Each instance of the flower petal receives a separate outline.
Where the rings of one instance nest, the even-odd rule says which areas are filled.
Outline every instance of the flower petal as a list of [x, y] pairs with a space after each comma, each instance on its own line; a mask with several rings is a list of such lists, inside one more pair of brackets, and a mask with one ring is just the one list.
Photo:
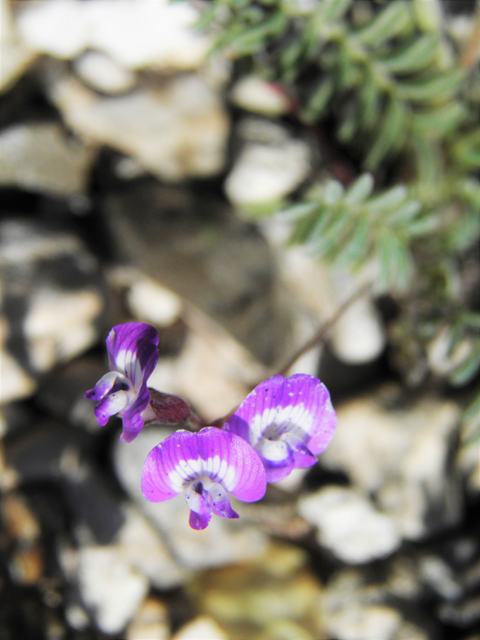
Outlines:
[[205, 491], [198, 493], [192, 486], [187, 489], [185, 497], [190, 510], [189, 524], [193, 529], [200, 530], [206, 529], [212, 517], [212, 509], [207, 496], [205, 497]]
[[151, 451], [147, 457], [142, 477], [142, 491], [147, 499], [155, 502], [166, 500], [179, 493], [193, 481], [204, 476], [216, 483], [220, 483], [237, 498], [246, 502], [253, 502], [263, 497], [266, 489], [266, 475], [260, 458], [244, 440], [237, 436], [213, 427], [207, 427], [196, 433], [180, 430], [171, 435]]
[[195, 434], [197, 438], [199, 456], [203, 462], [203, 469], [214, 482], [221, 482], [225, 489], [238, 499], [245, 502], [253, 502], [262, 498], [266, 490], [266, 474], [259, 456], [245, 440], [234, 434], [212, 427], [207, 427]]
[[[257, 386], [247, 397], [232, 417], [226, 422], [225, 429], [246, 439], [254, 446], [264, 437], [274, 440], [291, 431], [306, 444], [313, 454], [317, 454], [324, 450], [331, 440], [336, 424], [336, 418], [327, 388], [316, 378], [306, 374], [296, 374], [287, 379], [280, 375], [276, 375]], [[246, 429], [245, 425], [249, 425], [249, 437], [245, 438]]]
[[114, 393], [108, 394], [101, 400], [95, 408], [94, 412], [100, 426], [105, 426], [107, 423], [110, 417], [122, 411], [128, 402], [128, 394], [124, 391], [119, 391]]
[[121, 390], [127, 390], [129, 386], [128, 380], [121, 374], [116, 371], [110, 371], [101, 378], [96, 384], [94, 388], [85, 392], [84, 397], [87, 399], [99, 401], [104, 398], [104, 396], [110, 392], [116, 384], [125, 387]]
[[193, 434], [184, 430], [178, 430], [150, 451], [144, 464], [141, 482], [141, 489], [146, 499], [153, 502], [158, 502], [168, 500], [182, 492], [187, 485], [198, 476], [185, 461], [198, 456], [196, 449], [196, 441], [192, 438]]
[[203, 495], [208, 494], [210, 504], [214, 514], [218, 515], [225, 518], [239, 518], [239, 515], [232, 509], [230, 500], [223, 486], [219, 483], [215, 483], [207, 490], [204, 489]]
[[144, 323], [128, 323], [114, 326], [108, 335], [106, 342], [110, 368], [123, 374], [129, 379], [136, 390], [140, 389], [141, 385], [145, 383], [155, 368], [158, 358], [158, 352], [157, 348], [159, 339], [158, 333], [154, 327]]
[[134, 440], [142, 429], [144, 425], [144, 421], [141, 414], [148, 405], [150, 400], [150, 393], [147, 387], [145, 385], [138, 393], [132, 403], [126, 407], [122, 414], [123, 422], [123, 430], [120, 439], [125, 442], [130, 442]]

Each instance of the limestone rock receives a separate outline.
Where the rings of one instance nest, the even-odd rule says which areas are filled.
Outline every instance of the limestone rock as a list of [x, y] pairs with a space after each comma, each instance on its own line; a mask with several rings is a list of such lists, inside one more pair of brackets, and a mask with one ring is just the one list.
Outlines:
[[347, 473], [357, 487], [367, 495], [374, 494], [378, 505], [387, 514], [395, 520], [403, 536], [408, 539], [417, 539], [457, 522], [462, 512], [462, 498], [460, 477], [453, 462], [453, 452], [457, 441], [460, 410], [453, 402], [427, 397], [409, 406], [395, 406], [394, 398], [399, 391], [394, 387], [385, 387], [376, 397], [360, 398], [349, 401], [338, 408], [339, 425], [332, 443], [322, 456], [322, 464], [329, 468]]
[[343, 561], [352, 564], [360, 564], [392, 554], [400, 545], [401, 539], [395, 523], [387, 516], [376, 511], [374, 507], [367, 499], [348, 488], [333, 486], [326, 486], [315, 493], [300, 498], [298, 505], [299, 513], [309, 522], [318, 528], [317, 538], [319, 543], [330, 550], [333, 554]]
[[198, 75], [186, 74], [145, 84], [126, 94], [114, 96], [101, 96], [91, 91], [72, 76], [61, 74], [52, 74], [49, 92], [53, 101], [60, 110], [66, 123], [75, 133], [99, 144], [107, 145], [135, 159], [146, 169], [163, 180], [177, 181], [190, 177], [205, 177], [218, 174], [224, 166], [229, 123], [227, 115], [218, 96]]
[[22, 41], [15, 24], [12, 16], [8, 0], [0, 0], [0, 53], [1, 63], [0, 86], [0, 92], [7, 90], [28, 68], [32, 63], [36, 57], [36, 52], [30, 47]]
[[85, 52], [79, 57], [74, 60], [73, 67], [77, 75], [88, 85], [92, 88], [107, 94], [119, 94], [131, 90], [135, 85], [137, 80], [134, 72], [123, 68], [108, 56], [101, 52], [89, 50]]
[[[102, 281], [96, 259], [85, 247], [79, 238], [66, 227], [18, 218], [4, 219], [0, 227], [0, 259], [5, 277], [2, 306], [6, 323], [4, 343], [12, 351], [11, 355], [22, 359], [21, 364], [31, 376], [48, 371], [59, 363], [67, 361], [86, 350], [97, 341], [99, 333], [99, 324], [103, 311]], [[5, 387], [9, 398], [22, 397], [28, 392], [29, 383], [6, 355], [6, 362], [13, 375]], [[18, 389], [10, 388], [16, 375]]]
[[172, 640], [229, 640], [227, 636], [217, 624], [214, 620], [206, 616], [201, 616], [188, 623], [179, 630], [172, 638]]
[[304, 141], [291, 135], [283, 126], [272, 122], [251, 119], [241, 122], [240, 136], [244, 141], [243, 149], [239, 153], [225, 182], [225, 193], [233, 205], [240, 207], [255, 207], [275, 204], [298, 187], [307, 177], [311, 170], [311, 153], [308, 144]]
[[95, 150], [76, 140], [68, 140], [66, 134], [59, 123], [51, 122], [12, 125], [0, 132], [0, 144], [2, 151], [0, 158], [0, 184], [65, 197], [70, 197], [85, 192], [88, 174], [95, 155]]
[[80, 0], [63, 0], [59, 2], [50, 0], [24, 2], [17, 10], [17, 25], [26, 43], [32, 48], [55, 57], [69, 59], [78, 55], [86, 48], [105, 52], [121, 66], [131, 70], [146, 67], [162, 71], [194, 69], [203, 63], [210, 41], [193, 27], [199, 16], [198, 10], [188, 3], [171, 4], [164, 0], [152, 2], [137, 2], [133, 0], [124, 0], [120, 3], [113, 3], [108, 0], [97, 0], [85, 3]]
[[230, 94], [230, 98], [235, 105], [248, 111], [271, 117], [277, 117], [287, 114], [291, 108], [291, 103], [289, 98], [282, 87], [273, 84], [266, 81], [259, 76], [253, 75], [242, 77], [234, 86]]
[[141, 606], [131, 624], [129, 625], [126, 636], [126, 640], [170, 640], [170, 626], [168, 618], [168, 610], [165, 604], [159, 600], [154, 598], [148, 598]]

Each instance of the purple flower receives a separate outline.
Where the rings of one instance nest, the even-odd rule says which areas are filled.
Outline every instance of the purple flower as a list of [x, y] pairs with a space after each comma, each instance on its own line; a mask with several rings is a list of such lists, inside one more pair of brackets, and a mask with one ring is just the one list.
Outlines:
[[158, 359], [157, 347], [159, 338], [158, 333], [152, 326], [142, 323], [128, 323], [112, 327], [106, 341], [109, 365], [111, 371], [103, 376], [97, 383], [94, 388], [85, 393], [84, 398], [100, 401], [95, 410], [95, 414], [100, 426], [104, 426], [112, 415], [121, 414], [123, 421], [123, 431], [120, 439], [125, 442], [131, 442], [138, 434], [144, 426], [144, 419], [141, 414], [148, 407], [150, 400], [150, 393], [147, 387], [147, 381], [154, 369]]
[[196, 433], [179, 430], [167, 438], [153, 449], [147, 456], [144, 466], [141, 484], [143, 494], [149, 501], [156, 502], [166, 501], [185, 491], [186, 500], [190, 510], [189, 524], [193, 529], [202, 530], [208, 526], [213, 513], [225, 518], [239, 518], [238, 514], [232, 509], [227, 492], [231, 493], [237, 499], [246, 502], [253, 502], [262, 498], [266, 490], [266, 475], [261, 460], [254, 451], [245, 441], [234, 434], [212, 427], [207, 427]]
[[296, 374], [287, 379], [280, 375], [276, 375], [260, 384], [250, 393], [237, 410], [226, 422], [223, 429], [228, 432], [236, 434], [251, 444], [262, 460], [265, 467], [268, 482], [276, 482], [288, 476], [294, 468], [308, 468], [317, 462], [316, 456], [326, 448], [332, 439], [336, 424], [336, 415], [331, 403], [329, 392], [317, 378], [304, 374]]

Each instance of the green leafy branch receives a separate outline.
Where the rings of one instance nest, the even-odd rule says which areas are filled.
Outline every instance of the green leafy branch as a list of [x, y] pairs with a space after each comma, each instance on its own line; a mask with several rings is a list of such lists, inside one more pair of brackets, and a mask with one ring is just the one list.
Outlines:
[[[394, 0], [382, 7], [363, 24], [353, 13], [353, 0], [322, 0], [313, 11], [302, 12], [296, 3], [278, 0], [255, 2], [247, 0], [225, 0], [213, 3], [208, 20], [221, 19], [223, 28], [215, 44], [234, 58], [247, 60], [270, 80], [279, 81], [289, 87], [299, 104], [301, 119], [310, 124], [316, 123], [329, 112], [335, 114], [339, 123], [337, 134], [340, 142], [365, 143], [366, 134], [369, 149], [364, 161], [364, 167], [374, 170], [387, 155], [401, 151], [417, 139], [441, 140], [463, 127], [471, 128], [475, 122], [475, 115], [461, 96], [467, 73], [453, 59], [447, 63], [448, 46], [440, 31], [427, 31], [420, 25], [412, 4], [406, 0]], [[452, 152], [469, 167], [476, 166], [476, 148], [471, 148], [469, 131], [463, 144], [456, 144]]]

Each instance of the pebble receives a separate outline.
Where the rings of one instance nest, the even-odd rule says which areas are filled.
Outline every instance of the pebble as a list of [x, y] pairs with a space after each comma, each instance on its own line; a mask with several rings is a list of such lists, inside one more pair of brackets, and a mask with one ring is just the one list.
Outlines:
[[180, 630], [180, 631], [173, 635], [171, 640], [229, 640], [228, 636], [223, 631], [213, 619], [206, 616], [201, 616], [186, 624]]
[[167, 327], [172, 325], [180, 318], [183, 306], [181, 298], [173, 292], [152, 279], [142, 276], [136, 278], [132, 283], [127, 293], [127, 303], [132, 313], [138, 320], [152, 324], [158, 327]]
[[136, 85], [137, 79], [134, 72], [122, 67], [111, 58], [102, 52], [89, 50], [74, 60], [73, 64], [73, 68], [75, 72], [82, 81], [92, 88], [103, 93], [113, 95], [123, 93], [129, 91]]
[[242, 78], [235, 84], [230, 93], [230, 100], [237, 106], [243, 109], [262, 115], [268, 116], [273, 118], [288, 114], [291, 109], [291, 102], [287, 94], [280, 86], [266, 81], [259, 76], [253, 75], [249, 75]]
[[128, 93], [114, 96], [102, 96], [90, 90], [71, 75], [61, 72], [50, 74], [49, 91], [51, 99], [59, 109], [66, 123], [78, 136], [85, 137], [98, 145], [106, 145], [121, 152], [137, 161], [147, 170], [162, 180], [177, 182], [189, 178], [214, 176], [221, 172], [226, 160], [226, 148], [229, 131], [229, 119], [218, 94], [207, 85], [198, 74], [185, 74], [148, 82]]
[[58, 364], [69, 360], [85, 351], [95, 343], [99, 336], [99, 326], [104, 310], [102, 278], [97, 261], [66, 223], [58, 224], [38, 218], [34, 220], [18, 217], [4, 218], [0, 226], [0, 258], [5, 276], [2, 302], [4, 322], [5, 348], [9, 350], [11, 356], [6, 356], [2, 374], [10, 373], [1, 391], [10, 399], [25, 397], [33, 390], [31, 378], [48, 371]]
[[78, 549], [78, 582], [82, 599], [95, 621], [100, 630], [109, 634], [119, 634], [132, 619], [148, 593], [149, 583], [147, 577], [136, 570], [124, 559], [115, 547], [107, 546], [93, 546]]
[[68, 138], [65, 129], [57, 122], [36, 122], [11, 125], [0, 132], [0, 144], [2, 151], [0, 158], [0, 185], [28, 190], [63, 197], [72, 197], [85, 192], [91, 167], [96, 155], [94, 148], [77, 139]]
[[21, 77], [34, 61], [36, 57], [36, 52], [25, 43], [20, 36], [13, 19], [9, 1], [7, 0], [0, 0], [0, 22], [1, 26], [0, 35], [0, 46], [2, 65], [0, 80], [0, 91], [6, 91]]
[[418, 539], [458, 522], [463, 510], [460, 477], [454, 465], [454, 454], [457, 443], [460, 410], [454, 402], [430, 397], [426, 397], [415, 403], [405, 401], [396, 407], [395, 403], [401, 396], [398, 387], [386, 385], [368, 397], [360, 397], [342, 404], [337, 410], [339, 426], [331, 444], [322, 456], [322, 466], [348, 474], [355, 486], [366, 495], [374, 494], [379, 507], [395, 521], [405, 539]]
[[298, 504], [299, 514], [318, 529], [317, 539], [320, 544], [328, 549], [337, 557], [344, 562], [352, 564], [361, 564], [392, 554], [400, 545], [401, 540], [397, 527], [392, 519], [376, 510], [372, 503], [364, 497], [351, 489], [335, 486], [327, 486], [312, 494], [301, 497]]
[[171, 637], [168, 610], [165, 604], [156, 598], [150, 597], [144, 601], [128, 628], [126, 634], [126, 640], [170, 640]]
[[308, 176], [311, 170], [311, 152], [307, 142], [293, 136], [281, 125], [266, 121], [245, 120], [241, 124], [240, 137], [244, 137], [246, 141], [237, 156], [224, 185], [226, 195], [234, 206], [242, 208], [274, 205], [298, 187]]
[[71, 59], [86, 49], [102, 51], [126, 69], [151, 68], [164, 71], [194, 69], [203, 64], [210, 42], [203, 34], [195, 30], [194, 25], [199, 16], [199, 10], [189, 4], [171, 4], [164, 0], [152, 2], [139, 2], [128, 0], [113, 4], [108, 0], [97, 0], [92, 3], [85, 3], [80, 0], [45, 0], [31, 3], [17, 9], [17, 24], [22, 37], [29, 47], [58, 58]]

